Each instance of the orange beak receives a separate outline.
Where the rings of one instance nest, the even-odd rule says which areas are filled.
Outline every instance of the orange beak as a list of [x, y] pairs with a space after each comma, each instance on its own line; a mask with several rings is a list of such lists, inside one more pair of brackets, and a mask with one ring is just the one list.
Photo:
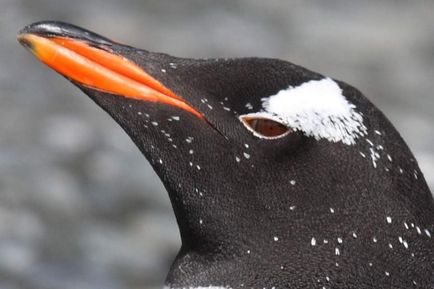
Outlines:
[[56, 71], [68, 78], [82, 85], [94, 89], [128, 98], [145, 101], [162, 103], [179, 108], [192, 114], [200, 119], [204, 119], [203, 115], [166, 87], [130, 60], [116, 54], [97, 48], [90, 46], [86, 41], [63, 37], [45, 37], [30, 33], [23, 33], [18, 36], [18, 41], [26, 47], [41, 61]]

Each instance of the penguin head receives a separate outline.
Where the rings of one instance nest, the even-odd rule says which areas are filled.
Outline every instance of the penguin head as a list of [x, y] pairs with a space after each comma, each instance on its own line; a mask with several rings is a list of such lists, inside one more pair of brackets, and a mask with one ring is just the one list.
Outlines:
[[[69, 79], [115, 119], [127, 133], [150, 162], [168, 191], [180, 229], [182, 247], [169, 275], [168, 283], [178, 287], [189, 286], [228, 285], [234, 287], [245, 286], [279, 286], [283, 278], [285, 285], [299, 286], [317, 281], [319, 272], [351, 269], [349, 258], [355, 251], [366, 250], [362, 257], [365, 267], [376, 257], [371, 239], [394, 235], [400, 229], [389, 226], [391, 217], [401, 222], [416, 217], [421, 225], [428, 228], [434, 202], [411, 153], [398, 133], [380, 111], [352, 86], [282, 60], [255, 58], [225, 59], [185, 59], [138, 49], [117, 43], [75, 26], [58, 22], [41, 22], [25, 27], [18, 39], [44, 62]], [[346, 273], [349, 279], [360, 273], [359, 269]], [[380, 280], [386, 278], [382, 272], [372, 276]], [[381, 264], [394, 261], [388, 257], [381, 260]], [[349, 239], [344, 250], [342, 243], [343, 239]], [[400, 269], [392, 266], [391, 271]]]

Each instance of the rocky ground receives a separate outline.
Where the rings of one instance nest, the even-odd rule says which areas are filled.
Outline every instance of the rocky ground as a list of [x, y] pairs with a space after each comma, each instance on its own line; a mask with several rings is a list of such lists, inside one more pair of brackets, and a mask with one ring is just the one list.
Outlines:
[[75, 23], [130, 45], [187, 57], [216, 57], [261, 56], [283, 58], [353, 84], [360, 89], [389, 116], [413, 149], [430, 185], [434, 189], [434, 1], [356, 1], [256, 0], [208, 1], [76, 0], [0, 0], [0, 289], [85, 289], [161, 288], [169, 265], [179, 246], [178, 232], [166, 193], [153, 171], [123, 131], [100, 109], [68, 82], [39, 63], [17, 44], [15, 38], [17, 31], [25, 25], [42, 19], [55, 19]]

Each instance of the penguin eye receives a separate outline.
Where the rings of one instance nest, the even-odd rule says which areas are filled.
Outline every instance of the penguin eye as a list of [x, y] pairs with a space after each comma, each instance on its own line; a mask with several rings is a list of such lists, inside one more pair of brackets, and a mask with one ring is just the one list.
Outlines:
[[283, 124], [273, 119], [268, 118], [264, 116], [245, 115], [240, 117], [241, 121], [247, 129], [251, 131], [256, 136], [261, 138], [270, 139], [275, 139], [283, 137], [287, 135], [294, 131]]

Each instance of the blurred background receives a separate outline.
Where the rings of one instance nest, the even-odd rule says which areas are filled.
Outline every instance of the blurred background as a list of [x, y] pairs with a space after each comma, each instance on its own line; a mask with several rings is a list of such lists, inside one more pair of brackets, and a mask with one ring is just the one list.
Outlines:
[[256, 56], [282, 58], [352, 84], [357, 87], [386, 113], [407, 141], [418, 159], [430, 187], [434, 187], [434, 1], [373, 1], [240, 0], [222, 1], [188, 0], [184, 1], [142, 0], [0, 0], [0, 289], [74, 289], [161, 288], [169, 266], [180, 245], [178, 232], [167, 194], [155, 174], [125, 133], [95, 104], [67, 81], [41, 64], [16, 43], [16, 33], [24, 26], [38, 20], [62, 20], [82, 26], [118, 41], [139, 47], [185, 57], [225, 57]]

